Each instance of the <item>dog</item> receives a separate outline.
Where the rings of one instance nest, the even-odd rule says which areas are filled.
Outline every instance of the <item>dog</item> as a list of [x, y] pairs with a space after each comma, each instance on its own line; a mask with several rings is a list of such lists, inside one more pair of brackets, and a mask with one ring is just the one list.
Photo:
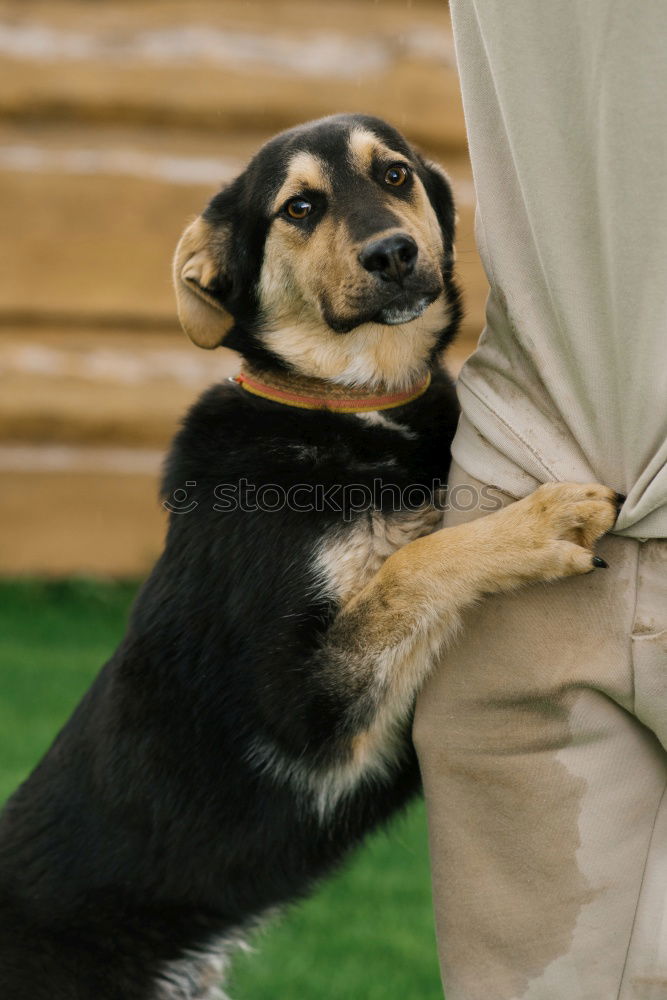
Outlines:
[[217, 194], [184, 232], [175, 254], [174, 277], [180, 322], [196, 346], [211, 349], [224, 342], [243, 356], [239, 376], [207, 390], [187, 415], [166, 462], [162, 495], [171, 512], [164, 551], [136, 600], [125, 637], [34, 772], [9, 801], [0, 820], [0, 993], [4, 1000], [210, 1000], [221, 997], [223, 967], [233, 949], [256, 923], [313, 890], [366, 835], [403, 807], [419, 790], [419, 770], [409, 734], [416, 693], [459, 627], [462, 612], [486, 594], [594, 570], [593, 543], [615, 522], [617, 497], [602, 485], [553, 484], [464, 526], [442, 529], [441, 491], [458, 414], [454, 388], [439, 359], [460, 323], [459, 296], [453, 275], [455, 211], [447, 176], [377, 117], [338, 115], [285, 131], [264, 145], [237, 179]]

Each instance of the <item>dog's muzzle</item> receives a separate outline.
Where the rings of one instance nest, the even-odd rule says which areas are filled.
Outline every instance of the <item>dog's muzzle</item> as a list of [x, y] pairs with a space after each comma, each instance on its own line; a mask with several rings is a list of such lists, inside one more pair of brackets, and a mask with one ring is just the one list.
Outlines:
[[366, 273], [358, 290], [350, 296], [350, 312], [333, 310], [325, 294], [320, 297], [320, 307], [323, 317], [332, 330], [341, 333], [346, 333], [365, 323], [374, 323], [389, 326], [406, 324], [418, 318], [443, 291], [442, 279], [434, 266], [421, 254], [416, 239], [404, 232], [394, 232], [368, 241], [357, 254], [357, 261]]
[[418, 267], [419, 249], [415, 240], [408, 234], [399, 232], [370, 240], [359, 253], [358, 259], [363, 268], [375, 277], [375, 305], [369, 317], [372, 321], [386, 325], [400, 325], [416, 319], [437, 297], [442, 288], [435, 286], [433, 275], [427, 275], [425, 267]]
[[362, 250], [359, 255], [359, 261], [366, 270], [374, 274], [383, 282], [391, 282], [403, 287], [407, 278], [413, 273], [418, 255], [418, 248], [414, 239], [405, 233], [398, 233], [369, 242]]

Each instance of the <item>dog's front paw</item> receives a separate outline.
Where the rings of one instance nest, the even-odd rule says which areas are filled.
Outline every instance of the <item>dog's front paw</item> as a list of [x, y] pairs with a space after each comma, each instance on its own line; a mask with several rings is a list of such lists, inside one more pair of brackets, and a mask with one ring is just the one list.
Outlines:
[[548, 580], [591, 572], [595, 567], [603, 567], [607, 564], [593, 553], [592, 548], [597, 539], [612, 528], [618, 513], [620, 498], [616, 492], [598, 484], [583, 484], [564, 483], [542, 485], [535, 493], [503, 510], [513, 522], [520, 539], [519, 548], [525, 559], [517, 551], [519, 576], [527, 580]]

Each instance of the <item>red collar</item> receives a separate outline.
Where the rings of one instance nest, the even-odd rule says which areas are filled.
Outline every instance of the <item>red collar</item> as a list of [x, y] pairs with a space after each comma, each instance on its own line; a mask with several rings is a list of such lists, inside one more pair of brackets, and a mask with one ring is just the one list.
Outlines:
[[355, 389], [313, 378], [263, 373], [259, 374], [242, 372], [233, 378], [244, 390], [257, 396], [290, 406], [312, 410], [322, 409], [345, 413], [360, 413], [394, 408], [408, 404], [425, 393], [431, 382], [430, 372], [409, 389], [399, 392], [374, 394], [367, 389]]

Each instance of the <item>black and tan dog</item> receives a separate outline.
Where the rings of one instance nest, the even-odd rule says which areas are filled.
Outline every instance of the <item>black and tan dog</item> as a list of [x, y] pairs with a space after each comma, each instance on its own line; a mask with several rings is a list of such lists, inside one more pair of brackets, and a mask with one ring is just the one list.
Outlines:
[[181, 322], [194, 342], [209, 349], [224, 341], [244, 355], [243, 375], [207, 391], [189, 413], [168, 458], [164, 489], [173, 509], [164, 553], [137, 599], [125, 638], [34, 773], [11, 799], [0, 820], [0, 994], [4, 1000], [159, 1000], [218, 997], [221, 968], [235, 941], [262, 916], [306, 893], [370, 831], [404, 804], [420, 783], [409, 731], [415, 693], [459, 623], [461, 611], [484, 594], [593, 570], [592, 544], [615, 520], [615, 496], [600, 486], [554, 485], [466, 526], [439, 531], [438, 485], [447, 479], [449, 445], [457, 416], [453, 386], [436, 361], [456, 329], [460, 307], [452, 278], [454, 211], [449, 185], [441, 170], [423, 160], [394, 129], [375, 118], [337, 116], [288, 131], [264, 146], [239, 178], [215, 197], [182, 238], [176, 254], [175, 278]]

